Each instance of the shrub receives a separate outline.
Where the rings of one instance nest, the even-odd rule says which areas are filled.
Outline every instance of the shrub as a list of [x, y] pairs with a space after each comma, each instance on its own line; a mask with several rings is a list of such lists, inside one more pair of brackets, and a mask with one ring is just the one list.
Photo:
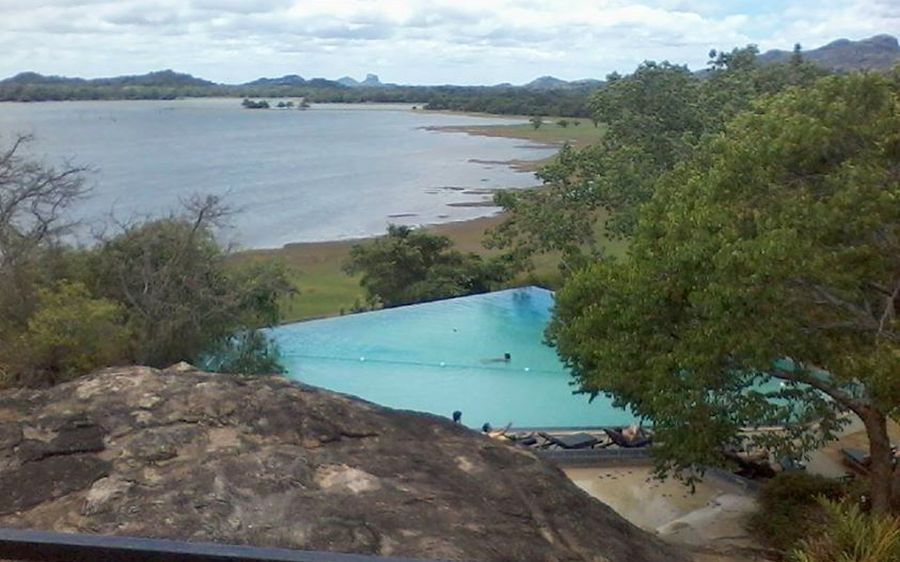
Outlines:
[[900, 516], [866, 514], [855, 504], [843, 504], [821, 498], [816, 502], [827, 517], [827, 524], [822, 532], [802, 541], [799, 547], [792, 552], [790, 558], [791, 562], [895, 562], [900, 560]]
[[27, 329], [22, 335], [13, 357], [8, 358], [18, 376], [18, 381], [6, 380], [7, 384], [16, 382], [31, 386], [63, 382], [101, 367], [108, 366], [123, 359], [126, 355], [128, 332], [124, 325], [124, 312], [121, 306], [109, 300], [93, 298], [82, 283], [62, 282], [52, 288], [39, 290], [37, 296], [37, 307], [28, 321]]
[[749, 522], [750, 529], [767, 546], [787, 552], [826, 521], [826, 513], [816, 498], [821, 497], [836, 499], [845, 496], [846, 488], [840, 481], [801, 472], [786, 472], [778, 475], [763, 486], [758, 498], [759, 510], [751, 518]]
[[210, 355], [203, 363], [204, 368], [215, 372], [248, 375], [284, 373], [285, 369], [280, 362], [281, 357], [280, 352], [276, 344], [262, 332], [258, 330], [249, 330], [241, 333], [229, 339]]

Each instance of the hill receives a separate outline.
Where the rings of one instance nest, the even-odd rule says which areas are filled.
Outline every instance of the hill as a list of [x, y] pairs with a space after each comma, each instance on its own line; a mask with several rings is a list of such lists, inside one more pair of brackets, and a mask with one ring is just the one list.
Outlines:
[[110, 369], [49, 389], [0, 392], [0, 526], [89, 533], [115, 534], [434, 559], [483, 561], [684, 562], [681, 552], [624, 520], [607, 506], [587, 496], [558, 469], [529, 452], [491, 439], [440, 417], [386, 409], [351, 397], [296, 384], [277, 376], [246, 378], [198, 372], [185, 365], [165, 371], [139, 367]]
[[[900, 46], [896, 37], [884, 33], [870, 38], [857, 41], [853, 41], [846, 39], [839, 39], [821, 47], [807, 51], [801, 52], [805, 58], [833, 71], [874, 70], [887, 70], [900, 62]], [[787, 62], [793, 53], [782, 50], [771, 50], [759, 55], [758, 60], [762, 62]]]
[[0, 81], [0, 84], [11, 84], [34, 85], [121, 86], [171, 87], [186, 86], [215, 86], [214, 82], [195, 77], [189, 74], [179, 73], [167, 68], [167, 70], [150, 72], [142, 75], [130, 75], [92, 79], [74, 78], [59, 76], [47, 76], [32, 72], [24, 72]]

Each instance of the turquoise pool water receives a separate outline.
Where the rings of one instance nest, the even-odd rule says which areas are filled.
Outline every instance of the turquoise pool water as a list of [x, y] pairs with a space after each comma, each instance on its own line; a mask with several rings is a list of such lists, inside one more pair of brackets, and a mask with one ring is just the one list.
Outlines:
[[[517, 427], [558, 427], [624, 425], [634, 420], [628, 412], [613, 408], [603, 396], [588, 404], [588, 396], [573, 394], [569, 374], [552, 349], [542, 343], [543, 331], [549, 319], [553, 300], [553, 293], [536, 287], [529, 287], [283, 326], [271, 330], [280, 347], [290, 376], [298, 381], [348, 394], [394, 408], [424, 411], [449, 417], [455, 409], [463, 412], [463, 423], [475, 429], [487, 421], [497, 428], [510, 422]], [[506, 352], [512, 356], [510, 362], [498, 361]]]

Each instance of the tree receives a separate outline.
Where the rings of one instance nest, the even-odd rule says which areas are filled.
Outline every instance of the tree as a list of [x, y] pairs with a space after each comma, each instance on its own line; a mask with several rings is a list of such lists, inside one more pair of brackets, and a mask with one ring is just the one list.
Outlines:
[[38, 304], [38, 289], [49, 283], [47, 270], [62, 269], [57, 260], [61, 237], [70, 232], [75, 223], [67, 215], [67, 211], [88, 192], [83, 178], [87, 168], [66, 163], [60, 168], [54, 168], [30, 157], [25, 150], [32, 137], [20, 135], [13, 138], [9, 145], [0, 151], [0, 370], [15, 378], [18, 374], [11, 363], [20, 364], [22, 349], [18, 342]]
[[122, 306], [109, 300], [93, 298], [82, 283], [62, 282], [51, 289], [39, 289], [37, 308], [28, 321], [27, 329], [15, 339], [16, 347], [12, 356], [7, 356], [4, 362], [11, 367], [8, 374], [13, 379], [1, 381], [3, 386], [56, 384], [127, 358], [127, 347], [129, 336], [124, 320], [125, 314]]
[[88, 193], [83, 177], [88, 168], [67, 163], [59, 170], [28, 158], [22, 153], [26, 145], [34, 139], [28, 135], [18, 135], [0, 155], [0, 268], [14, 266], [22, 257], [30, 254], [33, 249], [43, 244], [55, 241], [61, 235], [68, 232], [74, 224], [65, 215], [71, 206]]
[[133, 360], [139, 364], [161, 367], [180, 361], [192, 361], [212, 350], [219, 349], [237, 333], [277, 323], [280, 298], [293, 290], [282, 269], [274, 265], [257, 266], [231, 271], [225, 265], [226, 252], [216, 241], [213, 230], [229, 212], [215, 196], [190, 199], [183, 214], [123, 225], [120, 232], [103, 240], [94, 255], [92, 266], [95, 291], [102, 296], [125, 305], [130, 329], [134, 332]]
[[557, 125], [562, 128], [566, 128], [570, 125], [570, 121], [566, 119], [561, 119], [557, 121]]
[[756, 97], [784, 90], [788, 86], [810, 84], [824, 72], [807, 62], [794, 66], [780, 64], [760, 65], [756, 63], [756, 47], [750, 46], [729, 52], [711, 53], [718, 62], [702, 79], [684, 67], [667, 63], [644, 62], [629, 76], [609, 75], [606, 88], [596, 92], [589, 103], [595, 124], [603, 121], [608, 129], [599, 143], [577, 150], [563, 151], [552, 164], [541, 169], [538, 175], [544, 181], [544, 190], [509, 191], [495, 198], [507, 212], [507, 220], [492, 233], [491, 244], [527, 261], [536, 253], [564, 251], [569, 264], [596, 254], [597, 235], [621, 239], [630, 237], [637, 223], [640, 207], [653, 196], [659, 177], [693, 155], [704, 137], [721, 131], [733, 116], [748, 109]]
[[345, 270], [349, 275], [362, 274], [360, 285], [366, 290], [369, 303], [389, 307], [490, 291], [510, 277], [507, 269], [500, 261], [492, 260], [486, 261], [476, 254], [465, 254], [452, 249], [452, 242], [449, 238], [404, 226], [390, 225], [386, 235], [366, 244], [353, 245]]
[[584, 392], [612, 394], [616, 403], [652, 420], [659, 439], [658, 469], [664, 473], [726, 462], [721, 449], [735, 443], [742, 428], [781, 424], [785, 431], [757, 434], [752, 438], [782, 455], [800, 455], [830, 439], [842, 425], [841, 412], [851, 411], [863, 421], [870, 443], [872, 509], [881, 513], [900, 500], [900, 471], [892, 469], [886, 419], [900, 416], [900, 124], [898, 84], [876, 74], [826, 78], [810, 88], [791, 90], [758, 103], [752, 111], [740, 115], [723, 132], [708, 139], [691, 159], [664, 176], [642, 214], [626, 262], [598, 262], [575, 275], [558, 295], [550, 336]]
[[529, 121], [534, 129], [535, 130], [539, 129], [543, 124], [543, 118], [540, 116], [534, 116], [529, 119]]

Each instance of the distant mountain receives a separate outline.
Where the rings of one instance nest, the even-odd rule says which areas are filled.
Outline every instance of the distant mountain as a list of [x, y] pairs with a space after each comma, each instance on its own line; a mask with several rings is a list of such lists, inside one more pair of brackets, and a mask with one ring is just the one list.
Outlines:
[[523, 88], [533, 90], [553, 90], [574, 89], [593, 88], [598, 87], [603, 84], [603, 81], [594, 79], [583, 79], [571, 81], [567, 81], [551, 76], [542, 76], [522, 86]]
[[[875, 70], [884, 70], [889, 69], [900, 62], [900, 46], [896, 37], [884, 33], [870, 38], [857, 41], [853, 41], [846, 39], [839, 39], [821, 47], [807, 51], [802, 51], [803, 57], [832, 71], [848, 71], [868, 69]], [[784, 62], [789, 60], [792, 52], [783, 50], [770, 50], [758, 56], [759, 62]]]
[[104, 78], [88, 79], [57, 76], [47, 76], [32, 72], [24, 72], [1, 81], [0, 83], [13, 84], [54, 85], [63, 85], [67, 84], [76, 85], [143, 86], [161, 86], [165, 87], [178, 86], [213, 86], [215, 83], [186, 74], [167, 69], [140, 75], [130, 75]]
[[252, 86], [286, 85], [301, 85], [306, 84], [306, 80], [300, 76], [295, 74], [289, 74], [291, 75], [286, 75], [279, 78], [267, 78], [263, 77], [247, 83], [243, 85]]
[[380, 81], [379, 77], [375, 74], [367, 74], [365, 79], [360, 83], [360, 86], [371, 87], [379, 87], [384, 85]]
[[542, 90], [561, 89], [569, 86], [568, 82], [552, 76], [542, 76], [522, 86], [527, 89]]
[[396, 86], [392, 84], [385, 84], [380, 81], [378, 75], [370, 73], [366, 75], [365, 79], [361, 81], [358, 81], [349, 76], [345, 76], [335, 81], [344, 86], [353, 88], [358, 87], [376, 88], [381, 87]]

